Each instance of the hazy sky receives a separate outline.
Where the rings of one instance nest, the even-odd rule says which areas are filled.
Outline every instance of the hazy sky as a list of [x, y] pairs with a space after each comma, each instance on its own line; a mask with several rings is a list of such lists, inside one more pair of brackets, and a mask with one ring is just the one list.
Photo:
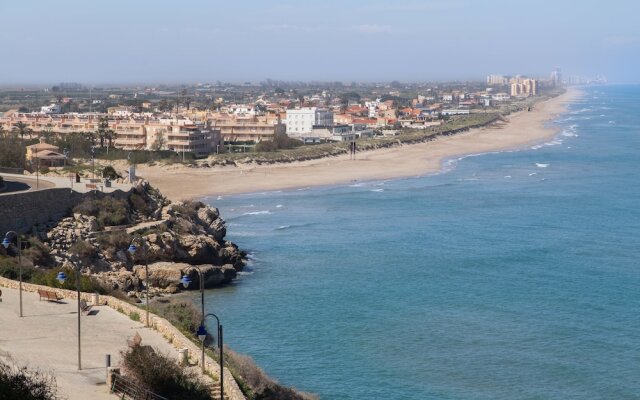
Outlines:
[[639, 82], [640, 65], [640, 0], [530, 0], [526, 1], [508, 0], [254, 0], [232, 1], [204, 0], [102, 0], [0, 0], [0, 83], [52, 83], [71, 81], [84, 83], [258, 81], [268, 78], [283, 80], [390, 80], [413, 81], [449, 79], [483, 79], [487, 73], [547, 75], [554, 66], [560, 66], [566, 74], [586, 75], [605, 74], [610, 80]]

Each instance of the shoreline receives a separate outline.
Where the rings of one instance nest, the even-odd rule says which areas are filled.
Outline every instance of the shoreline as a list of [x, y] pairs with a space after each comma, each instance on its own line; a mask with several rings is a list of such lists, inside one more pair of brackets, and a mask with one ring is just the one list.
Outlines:
[[139, 166], [137, 173], [159, 189], [171, 200], [184, 200], [216, 196], [223, 196], [311, 187], [319, 187], [358, 182], [416, 177], [441, 172], [446, 162], [451, 159], [459, 159], [474, 155], [511, 150], [518, 150], [553, 139], [558, 133], [558, 128], [546, 126], [550, 121], [566, 111], [567, 105], [582, 96], [582, 91], [572, 88], [562, 95], [537, 103], [532, 111], [522, 111], [509, 115], [507, 123], [499, 123], [450, 136], [439, 137], [429, 142], [398, 146], [359, 153], [356, 160], [350, 160], [348, 155], [285, 164], [265, 165], [249, 165], [237, 167], [191, 168], [183, 166]]

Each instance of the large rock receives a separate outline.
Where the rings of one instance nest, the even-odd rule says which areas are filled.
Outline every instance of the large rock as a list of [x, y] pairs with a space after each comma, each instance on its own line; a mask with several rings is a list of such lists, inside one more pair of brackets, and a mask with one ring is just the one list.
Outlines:
[[219, 243], [209, 236], [203, 235], [183, 235], [178, 238], [180, 245], [187, 255], [185, 260], [192, 264], [221, 264], [223, 257], [220, 257], [219, 252], [220, 247]]
[[[186, 268], [188, 264], [165, 262], [159, 262], [148, 265], [149, 273], [149, 281], [151, 286], [164, 289], [172, 287], [172, 290], [177, 288], [183, 275], [182, 270]], [[145, 265], [136, 265], [133, 269], [133, 273], [139, 280], [147, 281]]]
[[[236, 276], [236, 271], [233, 265], [229, 264], [222, 266], [214, 266], [209, 264], [194, 266], [184, 263], [159, 262], [148, 265], [150, 286], [171, 292], [175, 292], [179, 289], [184, 289], [181, 280], [183, 275], [188, 275], [192, 281], [192, 283], [187, 290], [197, 290], [200, 286], [200, 277], [196, 268], [199, 268], [204, 276], [204, 284], [205, 288], [211, 288], [230, 283]], [[133, 270], [134, 276], [141, 281], [146, 281], [145, 265], [136, 265]]]

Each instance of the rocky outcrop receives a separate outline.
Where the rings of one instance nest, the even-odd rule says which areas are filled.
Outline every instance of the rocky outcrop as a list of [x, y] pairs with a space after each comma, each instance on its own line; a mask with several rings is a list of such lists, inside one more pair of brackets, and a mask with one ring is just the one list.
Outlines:
[[[172, 293], [181, 289], [180, 279], [190, 266], [196, 266], [203, 271], [205, 287], [209, 288], [226, 284], [232, 281], [243, 267], [245, 254], [234, 243], [224, 240], [226, 233], [226, 225], [217, 208], [210, 207], [200, 202], [182, 202], [170, 203], [156, 190], [146, 184], [141, 184], [129, 199], [129, 219], [138, 222], [132, 226], [101, 228], [96, 217], [77, 213], [62, 220], [46, 232], [41, 232], [40, 236], [48, 245], [56, 264], [61, 265], [70, 262], [81, 263], [82, 271], [93, 274], [106, 288], [119, 289], [126, 292], [140, 289], [146, 277], [142, 263], [146, 260], [149, 264], [151, 285], [154, 289]], [[126, 250], [135, 237], [142, 237], [145, 246], [133, 256]], [[199, 277], [194, 268], [189, 273], [194, 283], [189, 289], [199, 289]], [[71, 252], [75, 253], [72, 261]]]
[[[200, 270], [204, 278], [203, 282], [206, 289], [217, 287], [229, 283], [236, 278], [237, 272], [233, 265], [227, 264], [220, 266], [215, 266], [210, 264], [200, 265], [193, 265], [185, 263], [157, 262], [148, 265], [150, 288], [150, 293], [175, 293], [186, 288], [180, 283], [183, 276], [188, 275], [192, 282], [189, 286], [188, 290], [196, 290], [200, 288]], [[118, 289], [126, 292], [143, 290], [147, 281], [146, 269], [145, 265], [136, 265], [130, 270], [124, 267], [119, 270], [94, 275], [101, 285], [112, 290]]]

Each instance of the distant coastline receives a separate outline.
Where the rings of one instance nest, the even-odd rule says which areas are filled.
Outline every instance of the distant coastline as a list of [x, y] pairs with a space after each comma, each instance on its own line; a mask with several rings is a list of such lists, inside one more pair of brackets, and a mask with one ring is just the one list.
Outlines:
[[580, 97], [583, 93], [577, 89], [570, 89], [562, 95], [536, 103], [533, 110], [514, 113], [508, 117], [508, 122], [471, 130], [451, 136], [444, 136], [428, 142], [367, 151], [359, 154], [356, 160], [350, 160], [348, 155], [285, 164], [259, 165], [197, 169], [180, 166], [161, 167], [157, 166], [139, 166], [138, 174], [148, 180], [172, 200], [192, 199], [205, 197], [330, 185], [361, 181], [400, 178], [423, 175], [441, 170], [444, 162], [448, 159], [474, 154], [517, 149], [543, 142], [557, 135], [557, 129], [545, 125], [566, 110], [566, 106]]

